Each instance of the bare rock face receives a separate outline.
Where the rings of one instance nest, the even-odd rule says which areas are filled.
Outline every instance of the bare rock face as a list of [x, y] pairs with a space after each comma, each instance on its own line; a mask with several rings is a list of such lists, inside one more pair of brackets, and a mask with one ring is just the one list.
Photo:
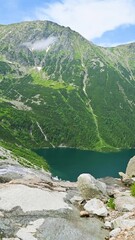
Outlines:
[[2, 188], [1, 190], [0, 188], [0, 197], [1, 195], [0, 201], [0, 205], [2, 210], [5, 211], [11, 211], [14, 207], [19, 206], [20, 206], [23, 211], [23, 212], [38, 211], [49, 210], [68, 209], [70, 208], [67, 203], [64, 202], [64, 198], [66, 197], [66, 193], [64, 192], [50, 191], [43, 189], [33, 188], [19, 184], [11, 184], [8, 186], [6, 186], [6, 189]]
[[95, 179], [92, 175], [88, 174], [81, 174], [78, 178], [78, 183], [77, 181], [78, 187], [78, 188], [83, 198], [86, 199], [97, 197], [106, 196], [107, 194], [106, 188], [106, 184], [102, 182]]
[[[109, 235], [108, 230], [102, 228], [104, 223], [96, 217], [90, 218], [88, 212], [84, 211], [80, 211], [82, 207], [82, 200], [84, 202], [77, 189], [77, 184], [75, 183], [56, 180], [53, 179], [50, 174], [41, 170], [26, 168], [15, 163], [0, 161], [0, 179], [2, 180], [0, 183], [0, 239], [4, 240], [37, 240], [41, 239], [70, 240], [68, 239], [80, 240], [84, 239], [89, 240], [91, 235], [93, 240], [104, 240]], [[6, 179], [10, 173], [10, 178]], [[89, 220], [86, 218], [89, 217]]]
[[131, 158], [128, 163], [126, 170], [126, 174], [130, 177], [135, 177], [135, 156]]

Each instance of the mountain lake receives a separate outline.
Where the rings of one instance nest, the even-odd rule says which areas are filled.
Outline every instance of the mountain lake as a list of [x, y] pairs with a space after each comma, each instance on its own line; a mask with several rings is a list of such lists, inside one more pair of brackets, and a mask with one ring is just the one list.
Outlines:
[[115, 177], [119, 177], [118, 172], [123, 171], [121, 172], [125, 172], [127, 164], [131, 157], [135, 156], [135, 149], [123, 150], [122, 150], [118, 152], [110, 152], [106, 153], [102, 152], [97, 152], [85, 150], [80, 150], [72, 148], [44, 148], [46, 149], [42, 149], [36, 150], [36, 153], [46, 159], [50, 167], [50, 170], [53, 176], [57, 176], [59, 178], [63, 180], [76, 181], [78, 176], [82, 173], [89, 173], [95, 177], [97, 178], [108, 177], [106, 176]]

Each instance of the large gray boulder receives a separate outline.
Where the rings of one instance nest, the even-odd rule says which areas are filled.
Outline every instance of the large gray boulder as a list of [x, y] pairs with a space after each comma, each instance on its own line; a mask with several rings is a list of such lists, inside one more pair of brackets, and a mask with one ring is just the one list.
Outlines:
[[106, 185], [106, 184], [102, 182], [95, 179], [92, 175], [84, 173], [85, 174], [81, 174], [78, 178], [77, 185], [80, 192], [83, 198], [86, 199], [94, 198], [99, 197], [107, 196]]
[[126, 174], [130, 177], [135, 177], [135, 156], [131, 158], [128, 163], [126, 170]]

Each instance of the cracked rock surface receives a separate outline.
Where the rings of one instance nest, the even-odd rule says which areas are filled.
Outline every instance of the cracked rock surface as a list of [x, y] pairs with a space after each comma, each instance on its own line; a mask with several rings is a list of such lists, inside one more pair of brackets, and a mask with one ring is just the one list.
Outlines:
[[[46, 240], [67, 240], [71, 239], [78, 240], [82, 240], [82, 238], [86, 240], [104, 240], [108, 234], [108, 230], [103, 229], [103, 221], [94, 216], [91, 218], [80, 218], [80, 211], [79, 207], [72, 203], [72, 199], [80, 199], [76, 183], [66, 182], [53, 179], [49, 173], [38, 170], [27, 169], [15, 163], [10, 164], [9, 162], [0, 161], [0, 177], [1, 181], [0, 186], [0, 239], [7, 240]], [[10, 173], [10, 178], [8, 178], [8, 173]]]

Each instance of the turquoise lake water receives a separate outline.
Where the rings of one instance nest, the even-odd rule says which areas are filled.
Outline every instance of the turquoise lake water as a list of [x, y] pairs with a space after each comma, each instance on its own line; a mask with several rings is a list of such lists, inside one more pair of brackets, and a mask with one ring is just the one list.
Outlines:
[[126, 167], [129, 160], [129, 159], [135, 155], [135, 149], [128, 150], [124, 150], [119, 152], [113, 152], [105, 153], [90, 151], [85, 151], [76, 149], [68, 148], [55, 148], [51, 149], [43, 149], [35, 150], [38, 154], [46, 159], [51, 168], [51, 173], [52, 171], [53, 176], [57, 176], [62, 179], [65, 180], [76, 181], [78, 176], [82, 173], [89, 173], [93, 175], [93, 176], [97, 178], [110, 176], [115, 177], [119, 177], [118, 172], [123, 171], [121, 172], [125, 172]]

